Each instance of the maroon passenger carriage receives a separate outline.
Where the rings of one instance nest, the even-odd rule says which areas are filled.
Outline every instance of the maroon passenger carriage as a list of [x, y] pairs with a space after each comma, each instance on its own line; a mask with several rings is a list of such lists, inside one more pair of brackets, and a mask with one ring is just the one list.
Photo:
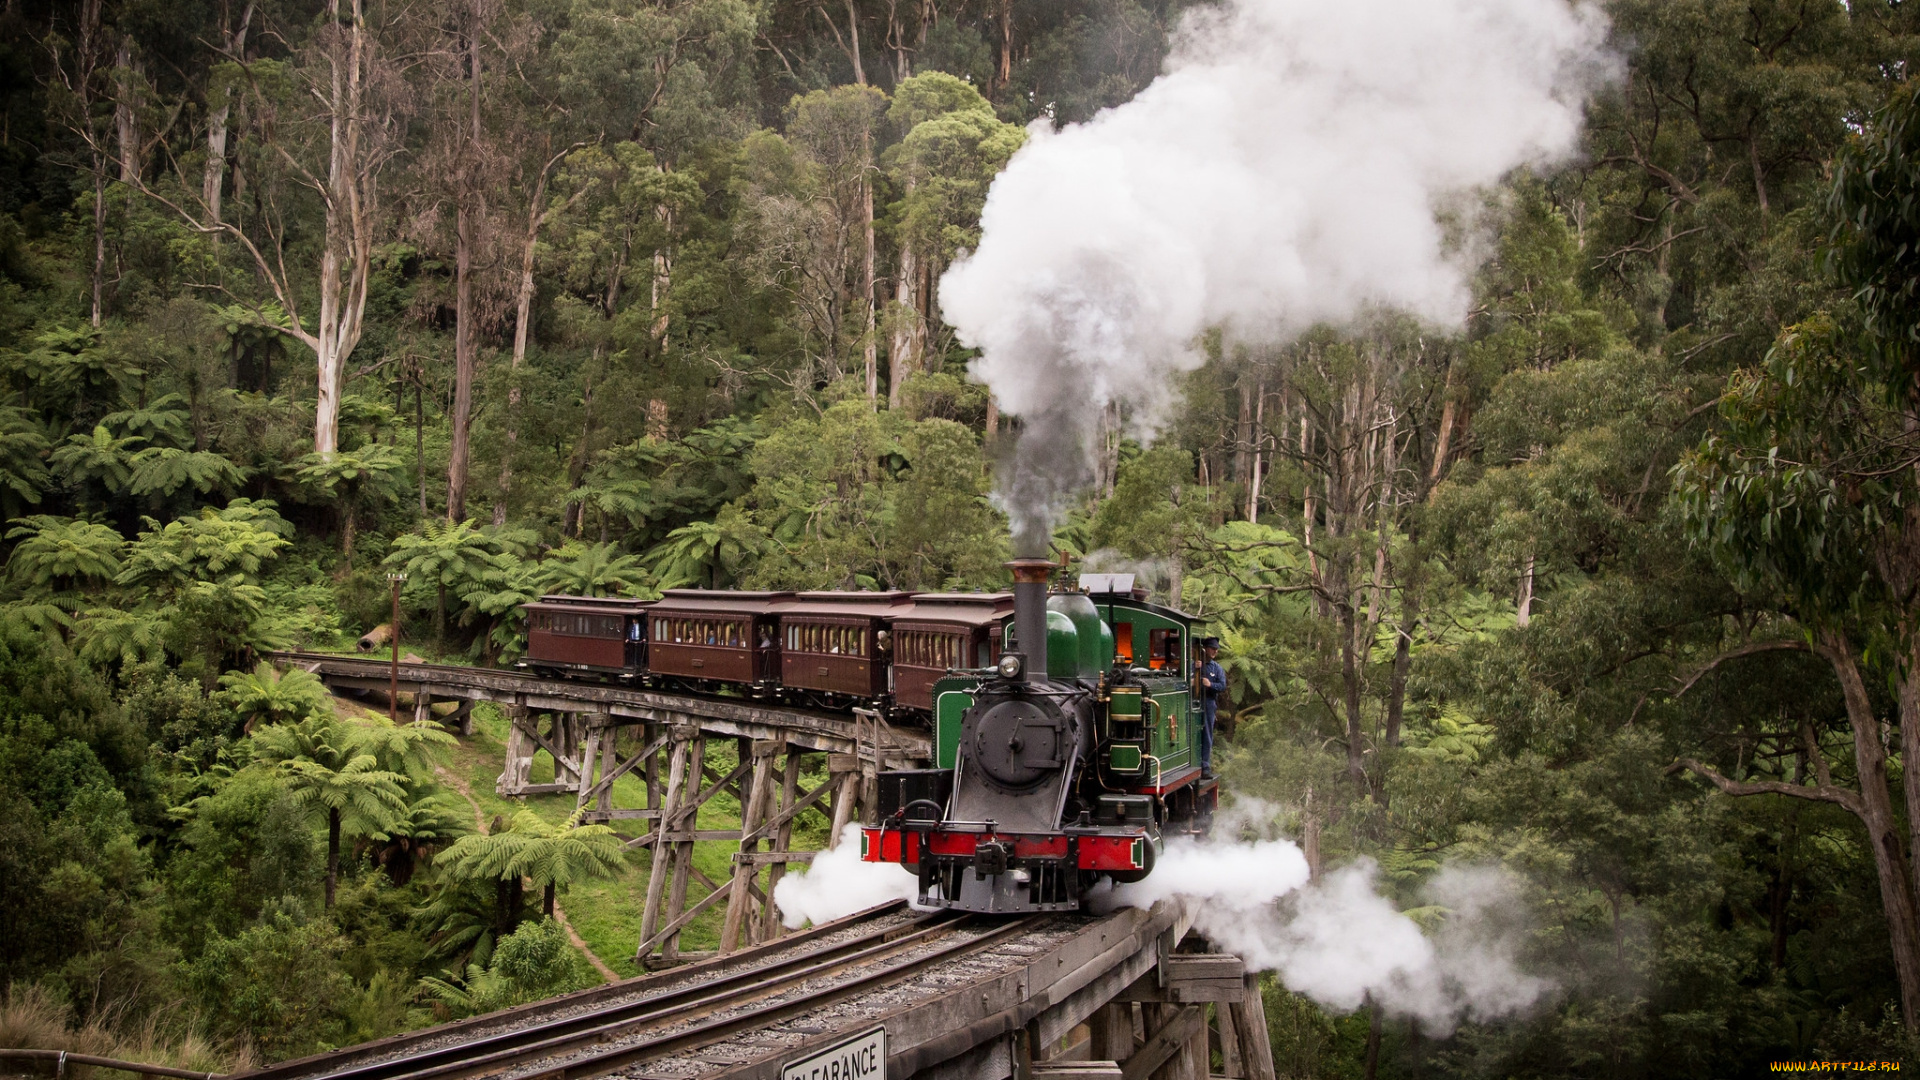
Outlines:
[[1014, 611], [1011, 593], [937, 593], [830, 591], [797, 593], [668, 589], [659, 601], [550, 595], [527, 605], [529, 641], [521, 666], [565, 676], [615, 676], [643, 684], [705, 691], [736, 690], [752, 696], [833, 709], [859, 705], [928, 720], [933, 710], [933, 684], [953, 671], [989, 668], [1001, 651], [1003, 629]]
[[893, 621], [893, 691], [896, 707], [929, 716], [934, 711], [934, 685], [951, 671], [990, 668], [1000, 654], [1004, 627], [1014, 610], [1012, 593], [931, 593], [914, 595], [912, 607]]
[[647, 669], [645, 616], [650, 602], [623, 598], [593, 598], [551, 594], [523, 606], [528, 616], [528, 666], [563, 672], [622, 674]]
[[789, 698], [830, 708], [852, 705], [885, 706], [891, 691], [891, 623], [910, 606], [911, 594], [903, 591], [879, 592], [803, 592], [779, 611], [782, 686]]
[[791, 592], [728, 592], [693, 589], [671, 589], [648, 610], [648, 666], [631, 674], [648, 674], [663, 682], [679, 682], [702, 690], [734, 685], [762, 697], [781, 685], [781, 651], [778, 624], [780, 613], [794, 602]]
[[1083, 575], [1078, 588], [1049, 588], [1056, 564], [1031, 558], [1015, 561], [1013, 594], [809, 593], [670, 590], [658, 601], [547, 596], [527, 606], [530, 644], [523, 665], [570, 677], [611, 677], [668, 689], [728, 693], [822, 708], [875, 707], [930, 729], [935, 767], [880, 773], [876, 816], [862, 827], [862, 860], [899, 863], [916, 874], [921, 903], [967, 911], [1006, 913], [1076, 909], [1100, 880], [1133, 881], [1148, 875], [1167, 836], [1208, 832], [1219, 786], [1198, 767], [1197, 736], [1203, 706], [1194, 691], [1193, 618], [1152, 604], [1115, 576]]

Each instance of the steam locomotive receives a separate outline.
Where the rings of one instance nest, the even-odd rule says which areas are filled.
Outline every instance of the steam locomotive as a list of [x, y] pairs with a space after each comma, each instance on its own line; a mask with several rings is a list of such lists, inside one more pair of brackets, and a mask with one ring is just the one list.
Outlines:
[[548, 596], [528, 606], [529, 646], [521, 666], [557, 675], [603, 677], [681, 690], [719, 691], [824, 708], [868, 707], [931, 728], [935, 767], [881, 772], [876, 820], [862, 828], [861, 859], [902, 864], [916, 873], [923, 905], [994, 914], [1077, 909], [1099, 880], [1138, 881], [1150, 873], [1168, 835], [1206, 832], [1218, 802], [1218, 784], [1198, 769], [1199, 697], [1194, 681], [1193, 618], [1142, 599], [1127, 575], [1083, 575], [1078, 589], [1048, 590], [1055, 564], [1043, 558], [1011, 562], [1013, 594], [805, 593], [670, 590], [658, 601]]

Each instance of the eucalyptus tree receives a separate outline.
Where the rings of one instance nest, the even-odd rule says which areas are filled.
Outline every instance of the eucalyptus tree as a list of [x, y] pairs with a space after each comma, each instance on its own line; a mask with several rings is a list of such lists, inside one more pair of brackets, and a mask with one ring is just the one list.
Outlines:
[[902, 391], [910, 374], [927, 368], [928, 330], [937, 323], [934, 285], [958, 252], [978, 244], [978, 219], [991, 181], [1025, 140], [1024, 128], [1001, 121], [985, 98], [969, 83], [945, 72], [925, 71], [897, 83], [885, 119], [900, 139], [880, 156], [899, 198], [887, 210], [895, 245], [894, 299], [889, 308], [889, 407], [900, 408]]
[[[391, 236], [383, 188], [391, 165], [403, 152], [413, 93], [406, 79], [414, 8], [371, 0], [330, 0], [291, 61], [257, 59], [248, 64], [246, 105], [251, 124], [239, 137], [260, 146], [253, 182], [271, 193], [260, 204], [266, 220], [251, 222], [221, 212], [219, 186], [203, 177], [180, 176], [175, 183], [151, 183], [137, 173], [124, 180], [173, 212], [190, 229], [204, 236], [231, 239], [271, 298], [272, 330], [304, 345], [315, 356], [316, 386], [312, 450], [323, 455], [336, 452], [347, 362], [364, 334], [376, 249]], [[321, 222], [315, 251], [289, 245], [302, 212], [316, 210]], [[260, 299], [242, 298], [241, 303], [263, 317], [271, 306]], [[201, 155], [181, 153], [177, 162], [206, 165]]]
[[[1908, 1025], [1920, 1024], [1920, 774], [1910, 764], [1920, 760], [1920, 351], [1920, 317], [1914, 304], [1920, 232], [1920, 104], [1903, 85], [1836, 162], [1830, 204], [1832, 269], [1852, 301], [1831, 316], [1818, 315], [1785, 330], [1761, 367], [1734, 373], [1720, 405], [1727, 431], [1709, 437], [1679, 470], [1680, 496], [1694, 535], [1748, 588], [1771, 595], [1798, 626], [1756, 635], [1709, 662], [1709, 668], [1765, 651], [1808, 651], [1827, 662], [1842, 692], [1851, 736], [1853, 784], [1835, 781], [1810, 729], [1797, 733], [1816, 767], [1813, 782], [1740, 781], [1691, 758], [1679, 763], [1733, 795], [1772, 793], [1833, 803], [1855, 814], [1869, 833]], [[1902, 799], [1896, 799], [1884, 721], [1871, 689], [1877, 673], [1894, 684]]]

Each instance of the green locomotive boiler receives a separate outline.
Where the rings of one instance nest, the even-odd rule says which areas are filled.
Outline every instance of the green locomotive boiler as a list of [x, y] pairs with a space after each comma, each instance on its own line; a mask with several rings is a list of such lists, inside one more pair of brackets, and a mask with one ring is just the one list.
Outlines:
[[933, 689], [935, 768], [881, 773], [878, 822], [863, 831], [862, 857], [868, 861], [900, 863], [917, 873], [922, 904], [981, 912], [1073, 910], [1098, 880], [1135, 881], [1148, 875], [1167, 836], [1208, 830], [1218, 797], [1218, 781], [1202, 776], [1198, 761], [1201, 708], [1195, 686], [1194, 618], [1144, 601], [1091, 574], [1081, 579], [1088, 591], [1048, 591], [1054, 564], [1041, 558], [1014, 561], [1015, 607], [1012, 631], [994, 668], [950, 671]]

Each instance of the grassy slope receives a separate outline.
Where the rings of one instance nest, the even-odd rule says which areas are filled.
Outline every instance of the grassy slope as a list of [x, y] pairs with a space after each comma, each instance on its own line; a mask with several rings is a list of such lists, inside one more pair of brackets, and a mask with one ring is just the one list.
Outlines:
[[[630, 856], [627, 871], [615, 880], [577, 884], [560, 896], [569, 920], [595, 954], [624, 977], [641, 973], [632, 956], [638, 941], [651, 862], [650, 852], [638, 851]], [[576, 808], [573, 795], [548, 795], [506, 799], [495, 794], [495, 784], [503, 766], [508, 722], [502, 711], [488, 704], [479, 704], [474, 711], [474, 734], [453, 751], [447, 766], [466, 780], [487, 817], [510, 817], [524, 805], [554, 823], [565, 820]], [[683, 952], [716, 948], [726, 905], [722, 900], [687, 927], [680, 940]], [[694, 865], [724, 888], [737, 844], [707, 840], [696, 844]], [[716, 796], [700, 809], [698, 829], [738, 828], [740, 809], [737, 800], [725, 793]], [[795, 829], [792, 846], [800, 851], [824, 847], [828, 823], [822, 815], [810, 809]], [[630, 808], [646, 806], [644, 783], [634, 772], [616, 780], [613, 805]], [[736, 763], [733, 743], [715, 739], [708, 743], [707, 763], [724, 776]], [[531, 780], [538, 784], [552, 781], [552, 762], [543, 752], [535, 759]], [[707, 889], [696, 879], [689, 880], [688, 906], [707, 895]], [[822, 779], [821, 773], [803, 774], [802, 788], [809, 788]], [[638, 737], [638, 729], [628, 729], [620, 749], [630, 751], [629, 741]], [[824, 770], [824, 760], [814, 755], [809, 763]]]

